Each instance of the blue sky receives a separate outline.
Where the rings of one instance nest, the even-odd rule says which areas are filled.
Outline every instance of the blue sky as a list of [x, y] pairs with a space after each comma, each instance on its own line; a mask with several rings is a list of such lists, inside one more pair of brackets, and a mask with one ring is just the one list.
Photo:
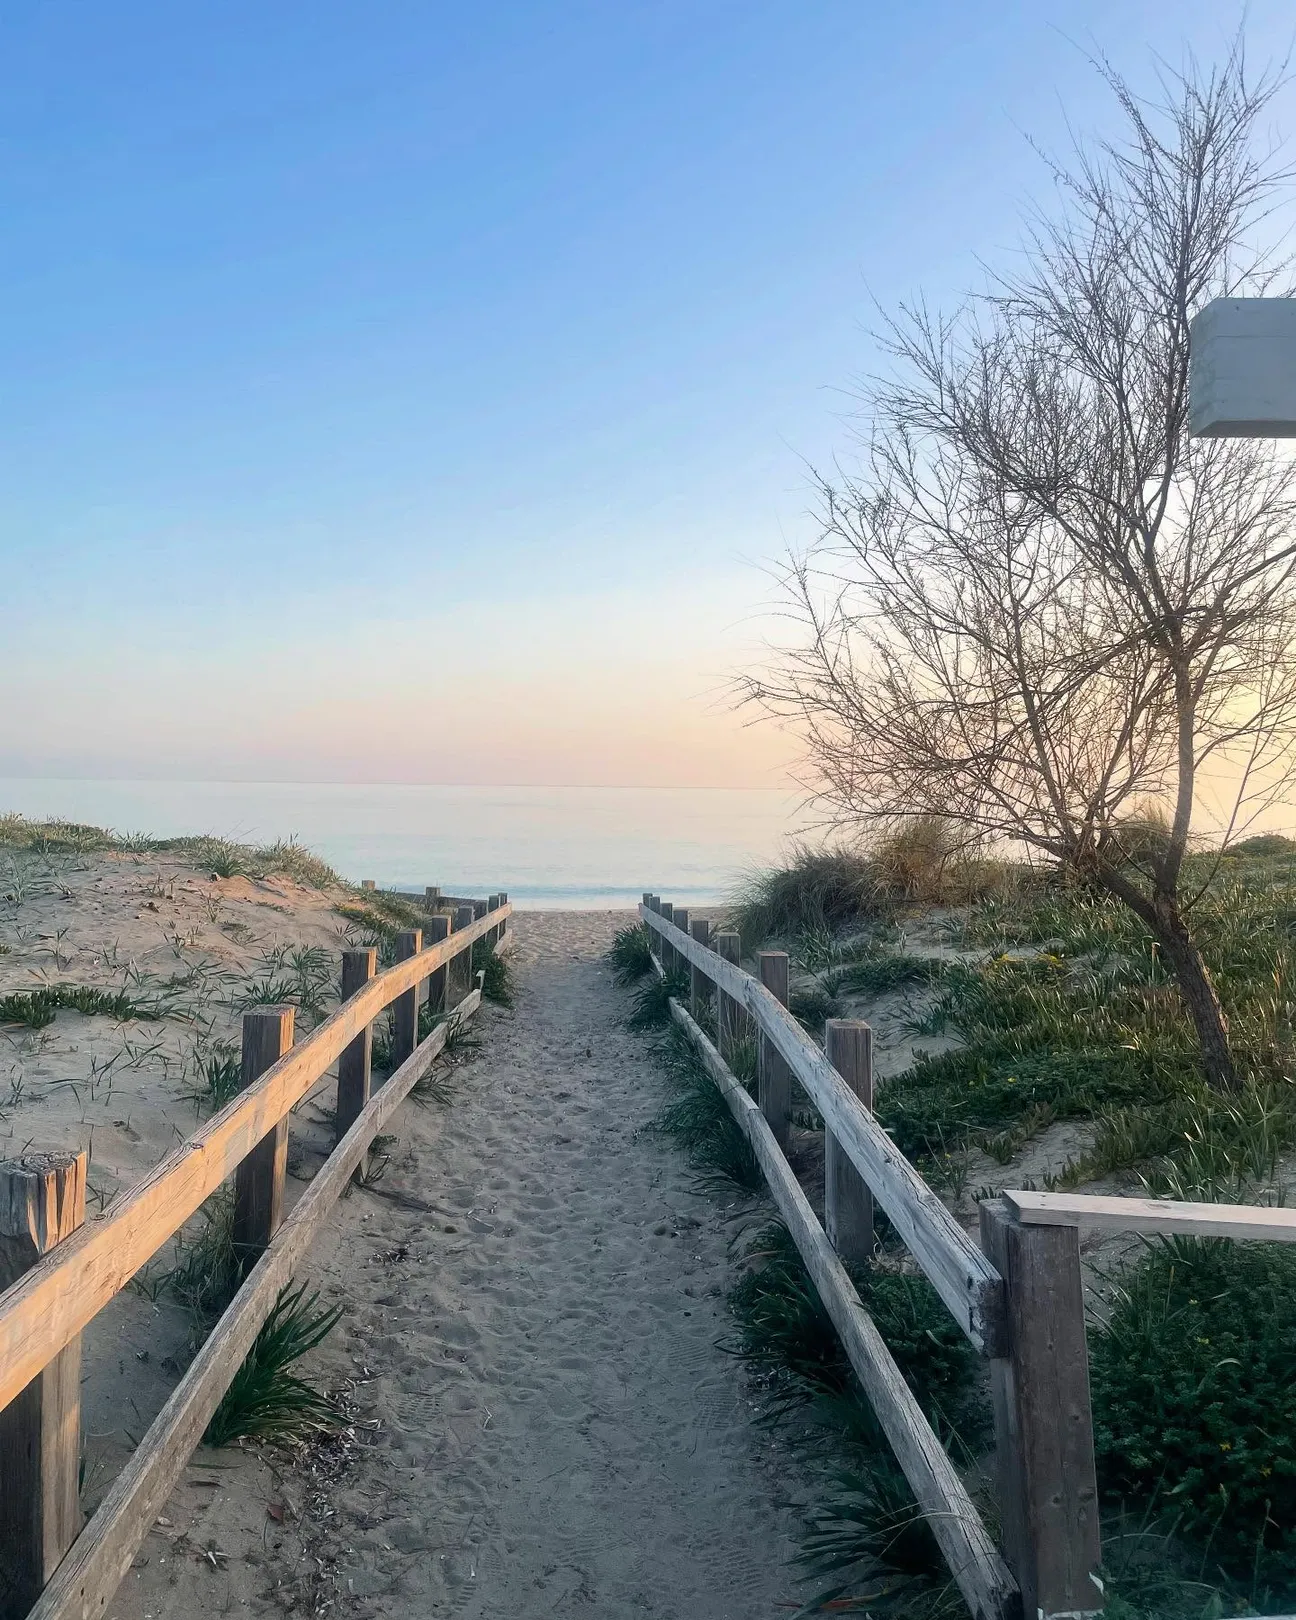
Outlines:
[[[389, 4], [61, 5], [12, 0], [0, 16], [0, 571], [7, 655], [0, 663], [0, 773], [460, 781], [759, 782], [776, 779], [788, 745], [738, 723], [720, 699], [726, 671], [752, 657], [770, 587], [759, 565], [806, 531], [806, 465], [849, 450], [849, 385], [872, 365], [871, 310], [922, 289], [940, 303], [1014, 250], [1020, 206], [1048, 182], [1025, 136], [1062, 143], [1064, 109], [1081, 129], [1111, 126], [1112, 108], [1083, 51], [1096, 45], [1146, 83], [1153, 51], [1222, 53], [1238, 15], [1206, 3], [868, 4]], [[1287, 51], [1294, 26], [1285, 6], [1254, 4], [1247, 31], [1257, 57]]]

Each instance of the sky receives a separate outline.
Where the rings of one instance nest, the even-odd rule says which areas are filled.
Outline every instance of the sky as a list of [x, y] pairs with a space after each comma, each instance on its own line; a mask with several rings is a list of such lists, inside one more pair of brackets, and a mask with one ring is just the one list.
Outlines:
[[[778, 785], [795, 756], [794, 740], [733, 710], [729, 684], [777, 631], [770, 563], [813, 533], [808, 468], [850, 458], [854, 384], [876, 366], [875, 313], [919, 292], [947, 303], [1014, 252], [1022, 207], [1050, 184], [1035, 147], [1114, 125], [1112, 105], [1086, 54], [1102, 49], [1137, 84], [1150, 84], [1155, 56], [1222, 55], [1242, 13], [1198, 0], [964, 0], [884, 6], [868, 0], [604, 0], [601, 4], [387, 3], [78, 4], [7, 0], [0, 26], [0, 776], [546, 784]], [[1246, 11], [1252, 57], [1285, 56], [1296, 30], [1288, 6], [1257, 0]]]

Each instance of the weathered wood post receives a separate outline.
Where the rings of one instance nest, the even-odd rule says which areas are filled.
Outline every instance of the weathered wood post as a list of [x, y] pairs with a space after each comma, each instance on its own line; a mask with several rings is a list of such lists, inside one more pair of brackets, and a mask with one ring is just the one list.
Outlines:
[[[674, 946], [668, 947], [669, 957], [668, 973], [677, 976], [689, 973], [689, 965], [687, 960]], [[691, 931], [689, 909], [681, 907], [674, 907], [672, 921], [675, 927], [688, 936]]]
[[[417, 983], [392, 1002], [392, 1065], [393, 1071], [412, 1055], [417, 1044], [419, 989]], [[423, 933], [421, 929], [399, 931], [395, 939], [395, 956], [397, 962], [409, 960], [418, 955], [423, 947]]]
[[[488, 896], [487, 901], [487, 914], [493, 913], [498, 910], [502, 902], [501, 897], [497, 892]], [[500, 936], [501, 929], [497, 927], [492, 929], [486, 937], [492, 947], [497, 943]]]
[[994, 1199], [980, 1203], [981, 1242], [985, 1254], [1004, 1279], [1006, 1292], [1006, 1342], [1003, 1355], [990, 1361], [1004, 1555], [1021, 1588], [1023, 1614], [1043, 1620], [1100, 1615], [1104, 1606], [1097, 1573], [1101, 1560], [1098, 1506], [1078, 1227], [1028, 1224], [1017, 1221], [1006, 1203]]
[[[682, 965], [674, 948], [664, 937], [659, 936], [662, 967], [669, 978], [681, 970]], [[675, 922], [674, 906], [670, 901], [659, 900], [658, 910], [664, 921], [671, 923]]]
[[[454, 958], [454, 985], [452, 989], [452, 1005], [457, 1005], [472, 989], [472, 948], [470, 944]], [[458, 907], [455, 914], [455, 932], [465, 929], [475, 920], [474, 907], [469, 903]]]
[[[712, 982], [699, 966], [691, 965], [690, 1010], [695, 1021], [701, 1023], [710, 1004]], [[710, 948], [711, 936], [710, 919], [703, 917], [697, 917], [690, 920], [689, 932], [693, 940], [704, 947]]]
[[441, 890], [439, 886], [430, 886], [425, 886], [425, 908], [434, 913], [440, 904]]
[[[447, 1009], [448, 964], [444, 964], [430, 974], [428, 982], [428, 1005], [430, 1016], [445, 1016]], [[429, 918], [425, 938], [427, 944], [436, 944], [448, 938], [451, 928], [451, 920], [447, 914], [439, 913]]]
[[[371, 1088], [372, 1052], [372, 1024], [368, 1024], [343, 1052], [338, 1062], [337, 1095], [335, 1119], [335, 1140], [341, 1140], [369, 1100]], [[341, 999], [345, 1002], [373, 978], [377, 970], [377, 950], [371, 947], [344, 950], [342, 958]]]
[[[244, 1272], [251, 1269], [282, 1222], [289, 1121], [285, 1115], [243, 1159], [236, 1170], [232, 1241]], [[265, 1006], [244, 1013], [242, 1022], [241, 1067], [242, 1087], [246, 1089], [290, 1050], [294, 1042], [295, 1006]]]
[[[716, 999], [718, 1048], [727, 1062], [731, 1058], [735, 1046], [745, 1033], [746, 1021], [744, 1009], [717, 984]], [[741, 958], [741, 937], [734, 930], [721, 930], [716, 932], [713, 943], [717, 954], [735, 966], [739, 966]]]
[[[829, 1127], [825, 1127], [825, 1230], [836, 1252], [845, 1261], [865, 1262], [872, 1259], [874, 1248], [873, 1198], [868, 1187]], [[873, 1105], [872, 1029], [865, 1021], [827, 1020], [825, 1028], [825, 1052], [829, 1061], [863, 1104], [871, 1110]]]
[[376, 881], [371, 879], [361, 880], [361, 889], [368, 892], [376, 892]]
[[[32, 1607], [82, 1527], [79, 1499], [81, 1337], [77, 1334], [0, 1414], [0, 1620], [20, 1620]], [[51, 1153], [30, 1153], [17, 1160], [0, 1163], [0, 1293], [84, 1223], [87, 1155], [83, 1149]]]
[[[661, 936], [656, 930], [649, 928], [650, 949], [655, 953], [662, 968], [666, 971], [666, 955], [665, 946]], [[660, 898], [654, 894], [649, 894], [646, 898], [646, 904], [650, 910], [659, 915], [661, 907]]]
[[[791, 1120], [791, 1070], [769, 1037], [762, 1031], [759, 1038], [758, 1055], [758, 1099], [761, 1110], [777, 1141], [785, 1150], [789, 1140]], [[788, 1004], [789, 990], [789, 959], [787, 953], [776, 951], [757, 952], [758, 975], [762, 984], [785, 1008]]]

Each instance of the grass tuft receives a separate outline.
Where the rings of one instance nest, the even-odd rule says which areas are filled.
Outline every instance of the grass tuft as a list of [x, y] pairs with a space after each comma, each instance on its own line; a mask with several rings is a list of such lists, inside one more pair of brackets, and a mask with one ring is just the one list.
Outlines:
[[657, 1118], [656, 1129], [672, 1137], [687, 1153], [703, 1186], [715, 1192], [754, 1194], [764, 1189], [763, 1173], [746, 1136], [731, 1114], [727, 1103], [683, 1032], [672, 1029], [662, 1043], [658, 1054], [676, 1095]]
[[513, 1007], [514, 985], [508, 961], [497, 954], [494, 942], [478, 939], [472, 947], [472, 973], [483, 973], [482, 988], [483, 998], [505, 1007]]
[[0, 1022], [21, 1024], [33, 1029], [45, 1028], [53, 1022], [59, 1010], [71, 1010], [87, 1016], [107, 1016], [122, 1022], [133, 1020], [157, 1021], [162, 1015], [158, 1008], [136, 1001], [124, 991], [112, 991], [86, 986], [56, 985], [0, 997]]
[[305, 1283], [293, 1291], [290, 1284], [281, 1290], [252, 1347], [213, 1416], [203, 1439], [210, 1446], [223, 1446], [238, 1438], [287, 1438], [338, 1425], [338, 1411], [329, 1398], [288, 1369], [327, 1337], [342, 1316], [342, 1305], [318, 1310], [319, 1293], [307, 1297]]
[[636, 994], [628, 1025], [632, 1030], [643, 1031], [660, 1029], [671, 1024], [670, 1001], [674, 998], [686, 1003], [690, 992], [690, 979], [685, 973], [659, 978], [655, 975], [641, 986]]
[[615, 983], [624, 988], [636, 983], [654, 970], [650, 930], [642, 923], [618, 930], [608, 953]]

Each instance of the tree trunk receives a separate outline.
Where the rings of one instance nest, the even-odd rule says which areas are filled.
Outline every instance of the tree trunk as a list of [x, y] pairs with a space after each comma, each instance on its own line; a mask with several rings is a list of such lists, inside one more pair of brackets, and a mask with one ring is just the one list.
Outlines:
[[1207, 966], [1182, 916], [1176, 899], [1172, 895], [1158, 894], [1153, 897], [1150, 925], [1166, 956], [1198, 1038], [1207, 1081], [1214, 1089], [1227, 1091], [1237, 1088], [1238, 1076], [1229, 1044], [1227, 1021]]

